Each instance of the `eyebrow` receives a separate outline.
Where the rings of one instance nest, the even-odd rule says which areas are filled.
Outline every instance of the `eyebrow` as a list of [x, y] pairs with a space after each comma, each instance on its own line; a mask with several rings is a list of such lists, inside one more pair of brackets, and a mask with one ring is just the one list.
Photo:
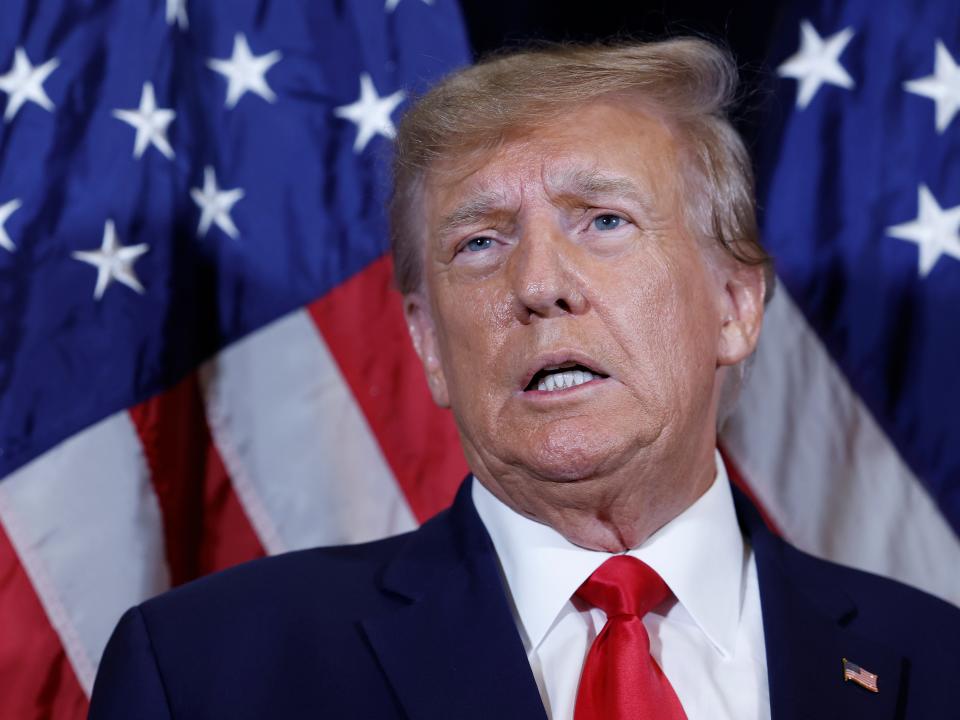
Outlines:
[[[562, 175], [547, 192], [551, 195], [572, 204], [586, 200], [591, 200], [612, 196], [621, 197], [636, 203], [645, 208], [649, 208], [649, 199], [632, 179], [620, 176], [611, 176], [595, 171], [576, 170]], [[502, 193], [487, 191], [479, 194], [465, 202], [443, 218], [438, 227], [438, 236], [443, 237], [462, 227], [482, 222], [501, 221], [515, 216], [517, 210], [506, 207]]]
[[505, 207], [503, 195], [495, 192], [484, 192], [468, 200], [443, 218], [439, 225], [438, 232], [441, 237], [446, 235], [459, 228], [495, 218], [503, 218], [515, 216], [515, 210]]
[[574, 202], [585, 199], [597, 199], [602, 197], [617, 196], [639, 204], [645, 207], [649, 206], [649, 198], [633, 180], [622, 176], [612, 176], [596, 171], [576, 170], [563, 175], [552, 186], [549, 190], [551, 195]]

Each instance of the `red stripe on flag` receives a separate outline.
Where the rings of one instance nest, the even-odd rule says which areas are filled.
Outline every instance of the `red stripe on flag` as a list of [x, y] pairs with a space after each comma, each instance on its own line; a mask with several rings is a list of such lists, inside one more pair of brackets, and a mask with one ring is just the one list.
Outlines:
[[204, 526], [203, 541], [200, 548], [200, 567], [202, 573], [214, 572], [259, 557], [263, 557], [266, 553], [236, 493], [219, 452], [211, 441], [207, 446], [205, 473], [204, 498]]
[[56, 632], [50, 623], [4, 529], [0, 525], [0, 718], [48, 718], [52, 720], [78, 720], [87, 717], [88, 701], [76, 677]]
[[783, 534], [778, 526], [750, 486], [744, 478], [739, 468], [729, 453], [720, 445], [719, 449], [725, 465], [731, 482], [739, 488], [748, 498], [757, 510], [769, 530], [782, 538]]
[[467, 469], [451, 413], [435, 406], [429, 393], [420, 363], [408, 338], [399, 294], [392, 288], [392, 262], [385, 256], [310, 305], [308, 309], [358, 403], [416, 517], [421, 522], [448, 506]]
[[141, 441], [163, 517], [166, 552], [174, 587], [202, 575], [266, 554], [237, 497], [208, 427], [196, 374], [191, 374], [177, 385], [155, 397], [131, 408], [129, 412]]

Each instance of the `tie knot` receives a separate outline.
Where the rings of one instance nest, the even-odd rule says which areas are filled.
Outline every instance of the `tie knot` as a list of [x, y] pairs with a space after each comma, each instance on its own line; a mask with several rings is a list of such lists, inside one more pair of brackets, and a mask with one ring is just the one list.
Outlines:
[[641, 618], [666, 598], [669, 592], [667, 585], [653, 569], [639, 559], [626, 555], [619, 555], [606, 560], [577, 590], [576, 595], [585, 602], [604, 611], [608, 617], [627, 614], [636, 616]]

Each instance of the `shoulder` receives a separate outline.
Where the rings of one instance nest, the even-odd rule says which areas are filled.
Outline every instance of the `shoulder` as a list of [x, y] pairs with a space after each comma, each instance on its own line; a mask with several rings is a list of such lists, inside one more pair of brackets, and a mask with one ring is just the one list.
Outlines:
[[[263, 717], [344, 717], [346, 697], [363, 717], [396, 717], [395, 699], [380, 678], [380, 671], [365, 639], [363, 621], [390, 613], [407, 601], [382, 589], [381, 576], [419, 531], [371, 543], [299, 551], [253, 561], [176, 588], [130, 610], [121, 621], [106, 648], [93, 695], [91, 717], [220, 717], [246, 718]], [[336, 689], [321, 693], [320, 684]]]
[[[822, 613], [837, 620], [841, 625], [865, 637], [882, 638], [884, 643], [909, 656], [943, 659], [960, 673], [960, 652], [940, 641], [945, 636], [960, 637], [960, 608], [911, 586], [886, 577], [856, 569], [823, 559], [802, 551], [774, 533], [761, 516], [748, 496], [734, 487], [734, 499], [741, 528], [753, 547], [760, 574], [762, 603], [767, 604], [764, 594], [783, 592], [801, 595]], [[940, 568], [940, 572], [952, 572], [952, 568]], [[788, 621], [778, 616], [777, 621]], [[779, 577], [786, 579], [781, 585]]]
[[898, 649], [907, 656], [935, 658], [942, 654], [960, 669], [960, 655], [955, 647], [946, 647], [942, 641], [944, 637], [960, 637], [960, 608], [916, 588], [889, 578], [856, 569], [815, 557], [783, 542], [781, 557], [794, 582], [811, 597], [845, 614], [844, 623], [861, 635], [883, 638], [885, 644]]
[[457, 522], [448, 508], [413, 531], [367, 543], [315, 548], [291, 552], [251, 561], [188, 583], [149, 600], [139, 606], [147, 632], [195, 646], [223, 644], [240, 628], [253, 627], [254, 637], [262, 630], [278, 632], [289, 626], [309, 627], [315, 632], [338, 632], [357, 627], [358, 621], [390, 611], [405, 603], [407, 599], [390, 590], [389, 577], [396, 583], [398, 572], [427, 574], [438, 572], [458, 562], [460, 557], [449, 550], [456, 532]]
[[244, 622], [255, 616], [260, 622], [295, 617], [299, 612], [320, 613], [325, 611], [339, 615], [360, 616], [383, 599], [378, 589], [378, 579], [384, 568], [403, 547], [413, 533], [408, 533], [368, 543], [301, 550], [251, 561], [188, 583], [145, 602], [140, 609], [148, 626], [166, 619], [179, 623], [185, 618], [203, 618], [206, 623], [212, 620], [221, 625]]
[[[184, 585], [134, 607], [123, 617], [108, 645], [94, 695], [99, 718], [128, 717], [122, 706], [139, 708], [136, 716], [155, 717], [145, 711], [163, 699], [173, 717], [249, 717], [342, 716], [345, 710], [340, 704], [343, 697], [352, 697], [362, 716], [393, 717], [395, 701], [381, 681], [377, 664], [365, 638], [363, 623], [368, 619], [391, 613], [407, 601], [382, 589], [381, 576], [414, 537], [417, 531], [371, 543], [297, 551], [249, 562]], [[343, 692], [318, 692], [317, 678]], [[146, 698], [144, 688], [161, 688]]]

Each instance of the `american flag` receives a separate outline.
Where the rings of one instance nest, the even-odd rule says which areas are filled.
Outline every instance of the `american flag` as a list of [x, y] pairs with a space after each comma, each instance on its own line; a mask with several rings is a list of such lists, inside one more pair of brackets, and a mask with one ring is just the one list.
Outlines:
[[878, 687], [878, 676], [864, 669], [843, 657], [842, 662], [844, 674], [844, 682], [852, 681], [868, 690], [875, 692], [879, 692]]
[[100, 653], [124, 608], [192, 578], [259, 555], [321, 544], [355, 542], [409, 529], [447, 503], [466, 470], [450, 418], [433, 409], [391, 286], [384, 214], [391, 137], [408, 98], [470, 58], [459, 9], [453, 0], [266, 1], [262, 0], [45, 0], [2, 3], [0, 22], [0, 285], [0, 718], [83, 717]]
[[899, 579], [960, 605], [960, 353], [960, 4], [952, 0], [847, 0], [843, 2], [794, 2], [786, 11], [770, 57], [774, 94], [757, 152], [763, 241], [774, 257], [780, 285], [766, 315], [757, 358], [737, 412], [723, 435], [726, 450], [784, 536], [814, 554]]
[[[258, 555], [315, 545], [358, 541], [409, 529], [447, 504], [466, 470], [451, 420], [433, 408], [406, 334], [385, 251], [385, 171], [394, 125], [409, 97], [469, 56], [454, 0], [43, 0], [3, 3], [0, 22], [0, 298], [0, 717], [82, 718], [102, 647], [123, 609], [173, 585]], [[852, 27], [829, 47], [854, 84], [818, 83], [803, 108], [796, 103], [800, 81], [786, 70], [777, 90], [786, 101], [765, 155], [766, 232], [783, 279], [743, 404], [724, 437], [724, 449], [772, 520], [790, 539], [821, 555], [893, 575], [960, 603], [957, 522], [956, 426], [923, 413], [915, 427], [930, 427], [938, 472], [914, 464], [830, 338], [839, 311], [809, 312], [807, 300], [840, 299], [880, 279], [874, 266], [852, 263], [870, 248], [898, 266], [897, 283], [869, 300], [867, 308], [902, 308], [894, 313], [867, 312], [864, 321], [891, 321], [893, 336], [870, 350], [887, 373], [907, 373], [914, 346], [925, 361], [950, 329], [960, 264], [946, 252], [922, 276], [915, 247], [884, 229], [912, 222], [921, 181], [946, 212], [960, 201], [946, 141], [960, 120], [938, 132], [935, 101], [902, 85], [935, 73], [937, 38], [957, 58], [956, 11], [924, 6], [926, 36], [915, 18], [886, 26], [861, 2], [850, 9], [799, 14], [786, 29], [779, 64], [798, 54], [802, 18], [825, 39]], [[941, 153], [940, 174], [927, 172], [867, 214], [839, 181], [861, 188], [878, 179], [833, 136], [852, 107], [883, 133], [904, 173], [924, 146]], [[916, 308], [939, 320], [940, 334], [909, 346], [902, 342]], [[847, 255], [830, 217], [843, 229], [863, 213], [876, 227]], [[957, 381], [942, 375], [936, 409], [958, 404]], [[849, 145], [863, 153], [885, 147], [851, 127]], [[888, 111], [899, 123], [909, 116], [912, 138], [882, 121]], [[948, 363], [957, 340], [947, 337], [939, 361]], [[863, 95], [868, 75], [887, 90]]]

